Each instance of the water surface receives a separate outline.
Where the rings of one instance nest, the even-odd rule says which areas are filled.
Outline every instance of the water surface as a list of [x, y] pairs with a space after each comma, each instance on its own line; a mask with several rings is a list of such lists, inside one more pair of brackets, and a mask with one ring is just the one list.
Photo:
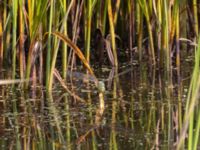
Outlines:
[[[68, 80], [67, 85], [71, 92], [79, 96], [84, 102], [81, 101], [72, 95], [66, 92], [55, 78], [54, 89], [51, 93], [46, 93], [45, 88], [38, 85], [32, 86], [30, 91], [23, 91], [19, 83], [14, 90], [11, 85], [0, 85], [0, 149], [69, 149], [127, 149], [173, 149], [176, 144], [181, 126], [185, 104], [186, 96], [191, 74], [190, 61], [184, 64], [187, 68], [178, 75], [175, 68], [169, 78], [164, 71], [159, 71], [157, 68], [149, 67], [146, 63], [139, 65], [137, 63], [125, 65], [120, 67], [117, 73], [110, 68], [104, 68], [96, 71], [98, 78], [104, 82], [106, 86], [106, 90], [104, 94], [105, 104], [105, 108], [102, 116], [98, 116], [99, 100], [98, 89], [95, 87], [93, 82], [88, 83], [87, 80], [81, 80], [85, 77], [83, 72], [77, 72]], [[9, 73], [5, 70], [1, 72], [1, 79], [9, 79]]]

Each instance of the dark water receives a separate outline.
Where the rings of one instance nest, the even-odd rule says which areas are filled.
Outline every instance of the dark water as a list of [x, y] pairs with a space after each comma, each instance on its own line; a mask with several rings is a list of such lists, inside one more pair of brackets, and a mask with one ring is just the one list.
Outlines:
[[[183, 67], [188, 69], [181, 70], [180, 76], [174, 68], [171, 77], [163, 71], [158, 71], [158, 69], [149, 67], [146, 63], [141, 65], [134, 64], [125, 65], [119, 68], [118, 74], [113, 70], [109, 68], [105, 68], [95, 71], [99, 79], [104, 81], [106, 86], [106, 90], [104, 94], [105, 104], [105, 108], [102, 116], [98, 116], [99, 100], [98, 90], [94, 86], [92, 82], [89, 84], [81, 79], [82, 76], [78, 74], [71, 80], [67, 83], [69, 90], [86, 101], [82, 102], [75, 97], [65, 92], [58, 82], [55, 79], [54, 89], [51, 93], [47, 93], [43, 87], [37, 85], [33, 86], [28, 92], [21, 89], [19, 84], [14, 91], [10, 85], [0, 85], [0, 149], [45, 149], [49, 150], [54, 149], [82, 149], [86, 150], [93, 149], [142, 149], [173, 149], [176, 144], [178, 137], [183, 116], [187, 90], [189, 85], [191, 72], [191, 61], [186, 62]], [[8, 70], [1, 71], [1, 78], [7, 79], [9, 75]]]

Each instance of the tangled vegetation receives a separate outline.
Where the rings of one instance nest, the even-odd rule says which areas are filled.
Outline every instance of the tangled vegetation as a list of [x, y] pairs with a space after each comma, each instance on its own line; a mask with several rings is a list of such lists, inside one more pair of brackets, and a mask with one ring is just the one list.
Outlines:
[[[126, 62], [132, 62], [137, 59], [139, 63], [144, 60], [155, 68], [162, 69], [166, 72], [170, 83], [172, 73], [172, 69], [176, 68], [177, 74], [180, 74], [181, 68], [181, 60], [182, 54], [186, 51], [194, 53], [195, 57], [194, 73], [192, 77], [190, 89], [188, 95], [186, 111], [182, 129], [180, 129], [180, 139], [178, 149], [182, 146], [183, 141], [186, 137], [186, 132], [189, 127], [188, 147], [191, 149], [196, 149], [198, 144], [200, 124], [199, 96], [198, 98], [200, 83], [199, 71], [200, 39], [198, 44], [200, 21], [200, 0], [35, 0], [0, 0], [0, 67], [12, 65], [12, 79], [28, 80], [31, 78], [40, 78], [36, 81], [40, 84], [45, 85], [49, 92], [52, 90], [54, 76], [57, 63], [61, 66], [56, 73], [61, 75], [63, 80], [67, 78], [67, 71], [76, 67], [77, 62], [81, 62], [92, 76], [96, 78], [92, 70], [96, 65], [101, 66], [105, 61], [104, 54], [112, 67], [118, 68], [122, 60]], [[28, 88], [30, 82], [25, 82], [24, 88]], [[193, 132], [194, 128], [196, 132]]]

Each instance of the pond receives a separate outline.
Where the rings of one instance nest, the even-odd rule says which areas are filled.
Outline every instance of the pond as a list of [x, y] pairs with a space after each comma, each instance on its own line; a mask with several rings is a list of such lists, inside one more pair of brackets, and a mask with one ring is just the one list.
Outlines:
[[[114, 69], [105, 67], [95, 71], [99, 79], [105, 83], [106, 88], [103, 94], [104, 100], [103, 108], [101, 108], [99, 92], [95, 87], [93, 82], [87, 82], [84, 72], [78, 71], [68, 77], [69, 79], [66, 85], [71, 92], [67, 93], [55, 78], [54, 83], [54, 87], [51, 93], [46, 92], [44, 87], [33, 84], [30, 91], [22, 90], [21, 84], [17, 84], [14, 89], [11, 85], [0, 85], [0, 145], [0, 149], [46, 149], [50, 150], [57, 149], [124, 149], [174, 149], [177, 143], [178, 138], [182, 122], [188, 88], [190, 82], [191, 70], [191, 62], [189, 58], [184, 64], [184, 69], [179, 76], [175, 68], [172, 74], [171, 78], [167, 77], [165, 72], [149, 66], [145, 63], [139, 64], [135, 62], [131, 64], [124, 64], [119, 67], [118, 74]], [[5, 79], [9, 78], [9, 70], [1, 70], [1, 78]]]

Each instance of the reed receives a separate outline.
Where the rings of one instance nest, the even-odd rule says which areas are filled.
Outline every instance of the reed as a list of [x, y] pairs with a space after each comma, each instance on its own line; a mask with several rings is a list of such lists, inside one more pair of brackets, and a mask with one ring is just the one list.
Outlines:
[[[179, 8], [180, 7], [177, 6], [176, 10], [177, 8], [176, 19], [175, 18], [176, 22], [175, 25], [176, 23], [176, 64], [178, 73], [180, 76], [180, 41], [179, 43], [180, 35], [180, 25], [179, 21], [180, 23], [179, 10], [180, 12]], [[176, 3], [176, 4], [179, 5], [179, 1], [177, 0]]]
[[150, 59], [153, 64], [156, 64], [155, 53], [154, 46], [153, 35], [152, 30], [152, 26], [150, 20], [151, 11], [148, 7], [147, 2], [144, 0], [140, 1], [139, 2], [139, 3], [143, 13], [144, 13], [146, 19], [148, 32], [149, 36], [149, 40], [150, 48], [149, 53]]
[[198, 17], [198, 10], [197, 12], [198, 8], [198, 5], [197, 0], [193, 0], [192, 3], [193, 1], [193, 7], [194, 21], [194, 26], [195, 36], [197, 39], [199, 31], [198, 19], [199, 15]]
[[16, 50], [17, 42], [17, 17], [18, 5], [18, 1], [14, 1], [13, 3], [12, 10], [12, 19], [13, 17], [12, 21], [13, 19], [12, 30], [12, 78], [15, 79], [16, 71], [16, 54], [17, 48]]
[[[25, 78], [28, 79], [30, 79], [31, 75], [31, 71], [32, 71], [36, 61], [35, 61], [41, 52], [43, 50], [41, 49], [43, 44], [42, 42], [41, 35], [43, 33], [39, 33], [41, 30], [41, 23], [44, 23], [43, 20], [45, 16], [44, 15], [46, 14], [45, 11], [47, 8], [48, 1], [46, 0], [42, 1], [38, 1], [37, 5], [38, 5], [37, 9], [34, 9], [34, 8], [35, 3], [31, 1], [28, 2], [28, 6], [29, 11], [28, 20], [30, 20], [29, 23], [28, 30], [27, 28], [29, 35], [26, 37], [29, 39], [30, 43], [27, 47], [24, 48], [28, 49], [28, 55], [26, 59], [26, 68], [25, 72], [26, 72]], [[25, 87], [28, 88], [28, 85], [30, 84], [26, 84]], [[32, 15], [33, 11], [35, 16], [33, 17]], [[41, 64], [39, 65], [43, 66]], [[31, 10], [33, 9], [34, 11]], [[39, 62], [41, 63], [43, 62]], [[31, 18], [32, 17], [34, 18]], [[27, 25], [27, 22], [26, 23]], [[24, 44], [25, 46], [25, 43]]]
[[91, 28], [92, 12], [92, 0], [88, 0], [85, 5], [86, 7], [86, 11], [85, 13], [86, 17], [85, 21], [86, 19], [85, 27], [86, 25], [85, 30], [85, 35], [86, 33], [85, 38], [86, 38], [85, 41], [85, 53], [86, 59], [89, 63], [90, 59], [90, 51], [91, 35]]
[[169, 20], [168, 9], [169, 9], [166, 1], [163, 1], [162, 4], [161, 8], [162, 7], [161, 11], [162, 9], [162, 16], [161, 31], [161, 50], [164, 52], [162, 52], [164, 55], [165, 60], [161, 63], [165, 64], [166, 67], [163, 68], [166, 68], [169, 73], [170, 69], [171, 65], [170, 67], [171, 58], [170, 56], [169, 41], [169, 25], [168, 18]]
[[115, 35], [114, 20], [114, 19], [112, 11], [112, 7], [111, 0], [108, 0], [108, 16], [110, 29], [111, 39], [112, 48], [114, 57], [114, 64], [117, 68], [118, 66], [118, 59], [116, 46]]
[[[181, 133], [181, 135], [178, 147], [181, 147], [184, 141], [189, 149], [194, 149], [198, 146], [199, 133], [194, 133], [193, 130], [199, 131], [199, 112], [197, 104], [197, 95], [199, 87], [199, 66], [200, 48], [199, 43], [197, 50], [192, 47], [196, 45], [199, 34], [199, 25], [200, 15], [198, 0], [188, 1], [172, 0], [136, 0], [132, 1], [112, 0], [90, 0], [86, 1], [80, 0], [48, 0], [38, 1], [30, 0], [26, 1], [22, 0], [2, 0], [0, 4], [0, 68], [11, 64], [12, 68], [12, 80], [0, 81], [3, 85], [25, 82], [27, 89], [34, 82], [27, 82], [32, 80], [34, 75], [40, 74], [41, 83], [48, 91], [52, 91], [54, 84], [53, 85], [54, 72], [57, 67], [62, 76], [67, 82], [68, 69], [73, 69], [82, 65], [95, 79], [95, 84], [98, 88], [98, 80], [95, 75], [92, 67], [96, 67], [97, 62], [96, 55], [101, 53], [96, 50], [102, 51], [104, 62], [110, 58], [112, 53], [114, 60], [111, 64], [117, 68], [123, 63], [138, 61], [140, 65], [145, 60], [151, 60], [146, 62], [150, 67], [155, 66], [164, 71], [167, 76], [167, 82], [171, 81], [173, 73], [173, 68], [177, 68], [177, 74], [181, 77], [181, 72], [185, 62], [185, 55], [192, 55], [184, 51], [189, 50], [195, 57], [195, 63], [190, 86], [186, 103], [186, 110], [184, 119], [179, 121]], [[166, 127], [163, 120], [160, 122], [155, 121], [155, 113], [153, 109], [149, 117], [153, 118], [154, 122], [149, 122], [148, 129], [149, 131], [152, 124], [157, 124], [158, 128], [161, 122], [162, 128]], [[98, 27], [102, 32], [101, 42], [95, 40], [92, 35]], [[103, 40], [110, 35], [111, 39], [111, 49], [108, 40]], [[115, 99], [117, 92], [114, 84], [113, 96]], [[113, 137], [112, 141], [116, 147], [114, 131], [113, 129]], [[101, 44], [99, 49], [95, 49], [95, 43]], [[185, 135], [188, 131], [189, 138], [187, 143]], [[180, 39], [185, 39], [185, 41], [190, 41], [190, 43], [185, 43]], [[121, 43], [115, 38], [120, 36]], [[113, 102], [113, 110], [115, 110], [115, 102]], [[115, 114], [113, 114], [113, 121], [115, 118]], [[104, 51], [104, 46], [108, 53]], [[80, 59], [75, 59], [75, 55]], [[16, 77], [20, 77], [19, 81]], [[188, 49], [195, 49], [193, 51]], [[169, 114], [169, 120], [171, 119]], [[104, 65], [109, 66], [105, 63]]]
[[[80, 49], [67, 37], [65, 35], [61, 34], [58, 32], [54, 32], [50, 33], [52, 34], [59, 38], [66, 43], [72, 48], [83, 63], [88, 70], [90, 74], [92, 74], [94, 76], [93, 70], [92, 69], [89, 64], [89, 63], [82, 53]], [[57, 51], [54, 51], [52, 62], [50, 70], [49, 80], [48, 89], [50, 91], [52, 90], [53, 80], [53, 74], [55, 66], [56, 59], [57, 55]]]
[[53, 50], [52, 49], [51, 38], [52, 26], [53, 12], [54, 0], [51, 0], [50, 3], [50, 13], [49, 20], [48, 33], [49, 31], [48, 38], [48, 45], [47, 52], [46, 67], [46, 86], [48, 89], [49, 85], [50, 75], [49, 76], [50, 70], [51, 58], [51, 54]]
[[[62, 75], [64, 79], [66, 79], [67, 73], [67, 51], [68, 53], [67, 48], [67, 44], [65, 43], [63, 44], [62, 57]], [[66, 13], [68, 7], [68, 3], [67, 2], [69, 1], [63, 0], [63, 14], [65, 14], [65, 11]], [[64, 34], [67, 35], [67, 30], [68, 30], [67, 26], [67, 22], [65, 20], [63, 25], [64, 27], [63, 26], [64, 30]]]
[[154, 9], [157, 19], [157, 23], [156, 21], [157, 26], [156, 31], [157, 36], [156, 40], [157, 44], [157, 50], [158, 48], [157, 52], [158, 62], [158, 66], [161, 66], [159, 67], [163, 66], [163, 58], [164, 60], [163, 55], [163, 51], [161, 49], [161, 30], [162, 16], [161, 1], [162, 0], [158, 0], [157, 3], [156, 7], [155, 5], [154, 7], [155, 11]]
[[0, 15], [0, 65], [3, 59], [3, 17], [2, 19], [3, 11], [2, 12], [3, 8], [0, 4], [0, 10], [1, 8]]
[[[3, 19], [3, 25], [4, 23], [3, 27], [5, 28], [3, 28], [5, 36], [5, 40], [3, 42], [4, 53], [3, 55], [6, 61], [7, 60], [8, 60], [10, 56], [9, 55], [9, 51], [8, 49], [10, 48], [11, 38], [11, 23], [12, 17], [11, 19], [12, 13], [12, 11], [8, 11], [7, 8], [7, 6], [5, 2], [4, 4]], [[11, 1], [8, 1], [8, 5], [10, 5]]]
[[115, 4], [115, 10], [113, 16], [114, 25], [116, 26], [118, 15], [120, 7], [121, 0], [117, 0]]
[[137, 13], [136, 18], [136, 31], [137, 35], [136, 33], [137, 37], [137, 47], [139, 55], [139, 60], [141, 63], [142, 59], [142, 46], [143, 30], [143, 16], [138, 0], [136, 3], [136, 15]]
[[[196, 24], [192, 25], [188, 22], [180, 26], [181, 18], [184, 11], [186, 11], [184, 5], [189, 5], [191, 4], [184, 2], [182, 5], [179, 0], [171, 1], [159, 1], [155, 2], [154, 0], [143, 1], [125, 1], [117, 0], [115, 4], [110, 0], [100, 1], [99, 0], [91, 1], [93, 0], [85, 1], [83, 9], [81, 7], [82, 1], [61, 1], [57, 2], [53, 0], [49, 1], [45, 0], [36, 2], [37, 1], [30, 0], [26, 3], [22, 0], [21, 0], [12, 4], [12, 13], [6, 8], [11, 5], [11, 1], [4, 2], [1, 6], [1, 16], [0, 20], [1, 33], [4, 40], [1, 45], [1, 57], [9, 55], [8, 48], [9, 48], [8, 44], [12, 38], [12, 59], [13, 73], [17, 72], [15, 67], [19, 68], [21, 78], [29, 78], [31, 74], [31, 61], [34, 54], [32, 49], [36, 43], [40, 41], [43, 46], [42, 51], [44, 51], [43, 60], [45, 60], [44, 70], [46, 87], [49, 88], [49, 77], [53, 63], [52, 64], [52, 59], [62, 58], [62, 74], [63, 78], [66, 78], [67, 74], [68, 63], [73, 55], [70, 56], [67, 49], [67, 44], [63, 42], [61, 54], [53, 56], [56, 50], [61, 47], [59, 40], [53, 39], [52, 38], [51, 32], [59, 32], [68, 36], [75, 44], [79, 43], [80, 39], [84, 39], [84, 43], [82, 43], [81, 47], [84, 45], [85, 56], [87, 61], [92, 64], [96, 61], [90, 59], [94, 54], [96, 50], [92, 51], [93, 40], [91, 35], [94, 30], [93, 26], [101, 29], [104, 37], [110, 33], [115, 66], [118, 66], [122, 51], [119, 54], [118, 46], [116, 43], [116, 29], [119, 37], [123, 37], [123, 39], [129, 41], [129, 51], [131, 59], [135, 58], [133, 50], [136, 45], [137, 47], [140, 62], [146, 55], [152, 63], [157, 65], [161, 64], [165, 64], [165, 68], [167, 72], [170, 72], [172, 65], [172, 50], [174, 47], [174, 40], [176, 40], [176, 66], [180, 69], [180, 56], [181, 56], [179, 39], [183, 34], [179, 32], [181, 27], [188, 28], [188, 31], [195, 31], [196, 38], [198, 34], [198, 24], [199, 16], [197, 0], [193, 0], [190, 7], [188, 6], [189, 9], [188, 18]], [[42, 33], [49, 32], [47, 39], [44, 36], [39, 38], [39, 23], [42, 28]], [[148, 52], [144, 51], [146, 45], [149, 45]], [[23, 52], [28, 49], [28, 58]], [[19, 66], [17, 66], [16, 56], [19, 61]], [[126, 34], [122, 31], [129, 31], [130, 33]], [[127, 16], [125, 9], [128, 8], [128, 14]], [[16, 52], [19, 47], [19, 53]], [[128, 21], [129, 25], [125, 25]], [[147, 41], [143, 40], [147, 37]], [[23, 74], [25, 70], [26, 75]], [[118, 31], [119, 27], [121, 32]], [[194, 17], [191, 17], [192, 13]], [[12, 25], [12, 31], [10, 30]], [[19, 37], [19, 43], [17, 40]]]
[[24, 50], [24, 43], [25, 39], [24, 34], [24, 24], [23, 13], [23, 9], [22, 9], [24, 6], [23, 1], [21, 0], [19, 2], [19, 21], [20, 19], [19, 24], [19, 62], [20, 74], [20, 78], [23, 79], [24, 77], [25, 65], [24, 67], [25, 63], [24, 62], [25, 58], [24, 53], [25, 55]]
[[[184, 142], [184, 140], [186, 137], [187, 129], [188, 131], [188, 149], [197, 149], [197, 146], [199, 137], [199, 133], [194, 133], [194, 130], [198, 131], [200, 130], [199, 121], [199, 110], [198, 95], [200, 88], [200, 78], [199, 74], [200, 56], [200, 39], [199, 37], [198, 43], [198, 47], [196, 51], [195, 58], [195, 64], [193, 72], [189, 90], [187, 98], [186, 110], [184, 116], [183, 128], [182, 128], [180, 137], [179, 142], [177, 148], [178, 149], [183, 146]], [[197, 119], [197, 120], [195, 119], [196, 117]], [[196, 122], [196, 127], [195, 125]]]

